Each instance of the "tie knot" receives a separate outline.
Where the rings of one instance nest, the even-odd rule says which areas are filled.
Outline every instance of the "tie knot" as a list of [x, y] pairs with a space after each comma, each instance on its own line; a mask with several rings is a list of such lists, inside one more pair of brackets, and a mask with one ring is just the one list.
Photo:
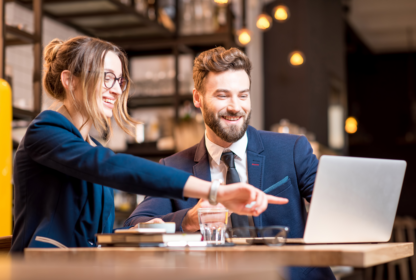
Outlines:
[[235, 154], [231, 151], [223, 153], [222, 152], [221, 160], [226, 164], [228, 168], [235, 168], [234, 161]]

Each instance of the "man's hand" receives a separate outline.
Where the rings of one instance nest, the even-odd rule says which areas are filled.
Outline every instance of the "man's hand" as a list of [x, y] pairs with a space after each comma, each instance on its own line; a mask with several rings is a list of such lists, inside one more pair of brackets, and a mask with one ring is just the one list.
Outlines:
[[188, 232], [189, 233], [198, 231], [200, 228], [198, 218], [198, 209], [201, 208], [225, 208], [222, 204], [218, 203], [216, 206], [209, 204], [208, 200], [202, 199], [200, 199], [196, 205], [188, 211], [182, 222], [182, 228], [184, 232]]

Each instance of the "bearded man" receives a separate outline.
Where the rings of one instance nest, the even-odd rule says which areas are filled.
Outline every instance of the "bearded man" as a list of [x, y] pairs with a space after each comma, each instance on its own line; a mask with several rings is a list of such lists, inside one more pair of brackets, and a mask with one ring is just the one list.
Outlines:
[[[258, 217], [231, 215], [232, 227], [254, 226], [261, 227], [276, 225], [288, 226], [290, 230], [288, 234], [288, 238], [302, 238], [307, 217], [303, 199], [310, 201], [312, 194], [318, 162], [307, 139], [303, 136], [276, 133], [257, 130], [249, 125], [251, 109], [250, 90], [250, 79], [251, 63], [245, 54], [236, 48], [226, 49], [218, 47], [200, 54], [194, 61], [193, 76], [195, 87], [193, 91], [193, 100], [195, 107], [201, 108], [206, 128], [205, 135], [199, 144], [160, 161], [159, 163], [186, 171], [202, 179], [212, 181], [218, 179], [227, 184], [238, 181], [248, 183], [262, 190], [268, 189], [269, 194], [290, 199], [287, 205], [269, 205], [267, 210]], [[125, 226], [134, 226], [139, 223], [148, 222], [176, 222], [176, 232], [195, 232], [199, 230], [197, 210], [202, 207], [209, 207], [208, 201], [190, 198], [186, 201], [148, 196], [135, 210], [125, 222]], [[329, 268], [298, 267], [289, 269], [291, 279], [336, 279]]]

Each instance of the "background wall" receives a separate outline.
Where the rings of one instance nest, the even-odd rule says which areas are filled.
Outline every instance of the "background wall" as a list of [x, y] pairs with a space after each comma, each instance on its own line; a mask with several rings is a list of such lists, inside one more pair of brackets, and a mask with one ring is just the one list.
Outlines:
[[[358, 129], [356, 133], [349, 136], [349, 151], [351, 156], [393, 159], [402, 159], [407, 161], [407, 169], [397, 214], [401, 216], [411, 215], [416, 218], [416, 208], [414, 207], [416, 173], [416, 108], [415, 103], [416, 95], [415, 89], [416, 53], [374, 54], [369, 51], [362, 42], [350, 43], [347, 57], [349, 105], [349, 114], [357, 118], [358, 122]], [[355, 35], [349, 29], [350, 37]]]
[[[326, 0], [295, 0], [285, 2], [291, 12], [291, 17], [284, 23], [275, 22], [271, 30], [265, 32], [263, 37], [264, 63], [264, 86], [265, 90], [264, 101], [265, 111], [264, 116], [266, 129], [270, 129], [271, 125], [279, 122], [283, 117], [314, 133], [318, 142], [328, 146], [328, 107], [332, 87], [338, 87], [337, 91], [343, 91], [345, 86], [344, 59], [344, 27], [342, 7], [340, 1]], [[295, 50], [301, 50], [305, 56], [305, 63], [295, 68], [289, 64], [288, 55]], [[269, 13], [276, 3], [271, 3], [266, 7]]]
[[252, 64], [251, 81], [252, 81], [251, 88], [251, 92], [252, 112], [250, 124], [257, 129], [265, 129], [264, 120], [264, 88], [263, 55], [263, 32], [256, 27], [257, 17], [261, 12], [263, 1], [253, 0], [249, 0], [247, 3], [247, 20], [248, 28], [251, 32], [252, 40], [246, 48], [246, 52]]

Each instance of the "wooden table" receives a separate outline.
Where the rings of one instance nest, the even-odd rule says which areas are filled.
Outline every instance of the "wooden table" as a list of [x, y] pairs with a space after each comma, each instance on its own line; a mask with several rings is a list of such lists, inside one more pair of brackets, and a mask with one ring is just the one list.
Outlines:
[[236, 279], [243, 280], [255, 279], [270, 280], [285, 279], [285, 273], [284, 266], [353, 266], [359, 268], [363, 268], [411, 256], [413, 255], [413, 243], [387, 243], [383, 244], [319, 245], [287, 245], [282, 247], [250, 246], [195, 248], [87, 248], [61, 249], [26, 249], [23, 257], [0, 256], [0, 280], [21, 280], [25, 279], [40, 280], [70, 279], [85, 280], [90, 279], [110, 280], [117, 279], [128, 280], [132, 279], [151, 280], [165, 279], [174, 280], [190, 280], [194, 279], [203, 280], [213, 279], [220, 280]]
[[411, 256], [413, 255], [413, 242], [403, 243], [360, 244], [326, 245], [288, 245], [280, 247], [256, 246], [217, 247], [197, 248], [124, 248], [120, 247], [60, 249], [25, 249], [25, 260], [62, 260], [66, 261], [77, 260], [93, 260], [97, 262], [117, 261], [134, 263], [138, 266], [171, 267], [181, 267], [185, 266], [203, 268], [246, 266], [266, 267], [279, 266], [351, 266], [359, 268], [364, 268]]
[[177, 263], [170, 263], [168, 259], [162, 264], [156, 264], [151, 258], [147, 260], [138, 262], [133, 260], [117, 257], [117, 253], [113, 254], [115, 258], [92, 259], [82, 254], [73, 251], [67, 253], [71, 254], [71, 258], [66, 260], [60, 258], [54, 259], [54, 253], [51, 253], [51, 257], [43, 257], [40, 259], [32, 259], [13, 257], [6, 255], [0, 255], [0, 280], [91, 280], [95, 279], [104, 280], [201, 280], [229, 280], [233, 279], [244, 280], [251, 280], [255, 279], [268, 280], [285, 280], [280, 276], [285, 274], [282, 268], [270, 267], [266, 268], [262, 267], [215, 267], [210, 265], [204, 266], [193, 266], [185, 260], [180, 261], [181, 265]]

